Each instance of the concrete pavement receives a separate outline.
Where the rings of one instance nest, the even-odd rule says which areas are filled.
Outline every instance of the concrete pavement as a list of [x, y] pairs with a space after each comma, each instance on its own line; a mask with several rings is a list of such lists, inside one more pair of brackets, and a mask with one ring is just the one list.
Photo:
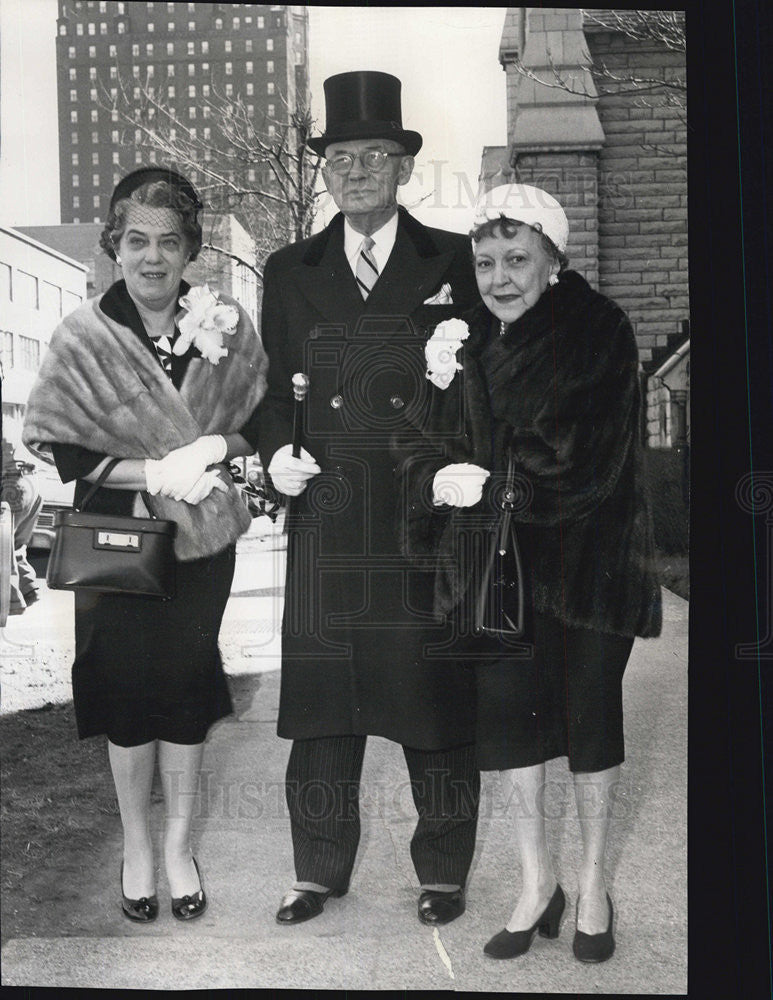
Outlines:
[[[379, 738], [369, 739], [362, 784], [363, 837], [348, 896], [327, 902], [323, 915], [299, 927], [279, 927], [273, 917], [280, 898], [292, 881], [292, 853], [282, 783], [289, 744], [276, 737], [281, 596], [275, 592], [283, 572], [283, 553], [276, 540], [251, 538], [241, 544], [236, 581], [223, 628], [224, 655], [234, 694], [236, 713], [213, 728], [206, 748], [194, 843], [211, 906], [200, 920], [180, 925], [169, 913], [169, 892], [162, 875], [158, 888], [162, 914], [154, 924], [139, 927], [121, 917], [116, 884], [85, 886], [82, 899], [50, 900], [62, 913], [62, 937], [11, 939], [2, 950], [3, 985], [181, 989], [218, 987], [382, 989], [446, 989], [467, 991], [678, 994], [686, 992], [687, 603], [665, 591], [665, 626], [659, 640], [636, 641], [624, 682], [627, 756], [609, 842], [611, 894], [615, 904], [617, 951], [611, 961], [598, 966], [581, 965], [571, 955], [580, 833], [570, 776], [564, 760], [549, 763], [546, 800], [551, 848], [569, 902], [557, 942], [536, 937], [528, 955], [499, 963], [482, 955], [484, 941], [503, 926], [518, 892], [520, 874], [509, 817], [496, 774], [484, 774], [478, 844], [469, 882], [467, 912], [454, 923], [433, 931], [416, 920], [417, 884], [407, 849], [415, 819], [401, 748]], [[37, 604], [6, 629], [8, 639], [57, 646], [50, 632], [31, 640]], [[109, 861], [120, 856], [120, 825], [116, 816], [114, 837], [101, 847]], [[154, 820], [157, 835], [161, 806], [155, 805]]]

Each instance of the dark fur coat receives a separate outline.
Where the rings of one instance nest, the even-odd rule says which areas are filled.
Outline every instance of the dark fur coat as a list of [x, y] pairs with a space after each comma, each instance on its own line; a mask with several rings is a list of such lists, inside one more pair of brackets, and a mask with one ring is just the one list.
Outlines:
[[[404, 499], [398, 529], [407, 554], [419, 562], [436, 562], [436, 612], [445, 614], [460, 603], [474, 578], [476, 566], [463, 539], [472, 529], [485, 531], [494, 528], [508, 454], [513, 456], [517, 502], [515, 518], [534, 607], [573, 625], [621, 635], [657, 636], [661, 627], [661, 596], [655, 572], [652, 522], [643, 473], [644, 452], [639, 439], [640, 403], [637, 348], [629, 320], [616, 304], [593, 290], [579, 274], [570, 271], [500, 337], [499, 324], [482, 304], [465, 316], [471, 333], [459, 354], [463, 367], [446, 390], [434, 389], [430, 426], [419, 449], [405, 441], [394, 441]], [[446, 463], [468, 461], [493, 470], [481, 502], [473, 507], [439, 510], [430, 503], [433, 474]]]

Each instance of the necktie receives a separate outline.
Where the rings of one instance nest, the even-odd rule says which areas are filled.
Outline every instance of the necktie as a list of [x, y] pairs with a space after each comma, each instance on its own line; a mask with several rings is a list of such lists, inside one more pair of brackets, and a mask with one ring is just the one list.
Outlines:
[[172, 357], [171, 342], [169, 336], [163, 336], [153, 340], [155, 349], [164, 370], [169, 375], [171, 375]]
[[362, 242], [357, 260], [355, 275], [357, 283], [363, 298], [367, 299], [379, 276], [377, 265], [371, 252], [374, 242], [372, 238], [366, 236]]

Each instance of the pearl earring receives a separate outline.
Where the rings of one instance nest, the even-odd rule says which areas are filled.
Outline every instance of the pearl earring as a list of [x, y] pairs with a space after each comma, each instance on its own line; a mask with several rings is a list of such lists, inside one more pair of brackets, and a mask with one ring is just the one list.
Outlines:
[[548, 280], [548, 284], [551, 286], [555, 286], [559, 282], [559, 278], [557, 274], [551, 274]]

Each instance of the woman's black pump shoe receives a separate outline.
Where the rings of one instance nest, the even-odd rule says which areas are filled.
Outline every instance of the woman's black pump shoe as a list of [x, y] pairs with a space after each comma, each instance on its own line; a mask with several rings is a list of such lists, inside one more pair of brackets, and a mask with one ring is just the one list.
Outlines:
[[612, 902], [607, 893], [607, 901], [609, 909], [609, 921], [607, 930], [597, 934], [587, 934], [577, 929], [574, 936], [573, 951], [576, 958], [580, 961], [588, 963], [597, 963], [605, 961], [611, 957], [615, 949], [615, 943], [613, 933], [613, 918], [614, 914]]
[[122, 861], [121, 866], [120, 875], [122, 899], [122, 912], [129, 919], [138, 922], [149, 922], [155, 920], [158, 915], [159, 907], [157, 896], [155, 893], [150, 897], [142, 897], [139, 899], [132, 899], [126, 896], [123, 891], [123, 871], [124, 867]]
[[490, 957], [500, 959], [514, 958], [527, 952], [531, 945], [533, 937], [537, 930], [542, 937], [553, 938], [558, 937], [561, 918], [565, 907], [565, 897], [561, 886], [557, 885], [553, 895], [546, 908], [532, 927], [522, 931], [510, 932], [505, 929], [496, 934], [484, 947], [484, 953]]
[[[191, 895], [185, 895], [179, 898], [172, 898], [171, 903], [172, 915], [179, 920], [190, 920], [202, 915], [205, 911], [207, 907], [207, 898], [202, 886], [197, 892]], [[201, 878], [199, 868], [195, 858], [192, 859], [201, 885]]]

